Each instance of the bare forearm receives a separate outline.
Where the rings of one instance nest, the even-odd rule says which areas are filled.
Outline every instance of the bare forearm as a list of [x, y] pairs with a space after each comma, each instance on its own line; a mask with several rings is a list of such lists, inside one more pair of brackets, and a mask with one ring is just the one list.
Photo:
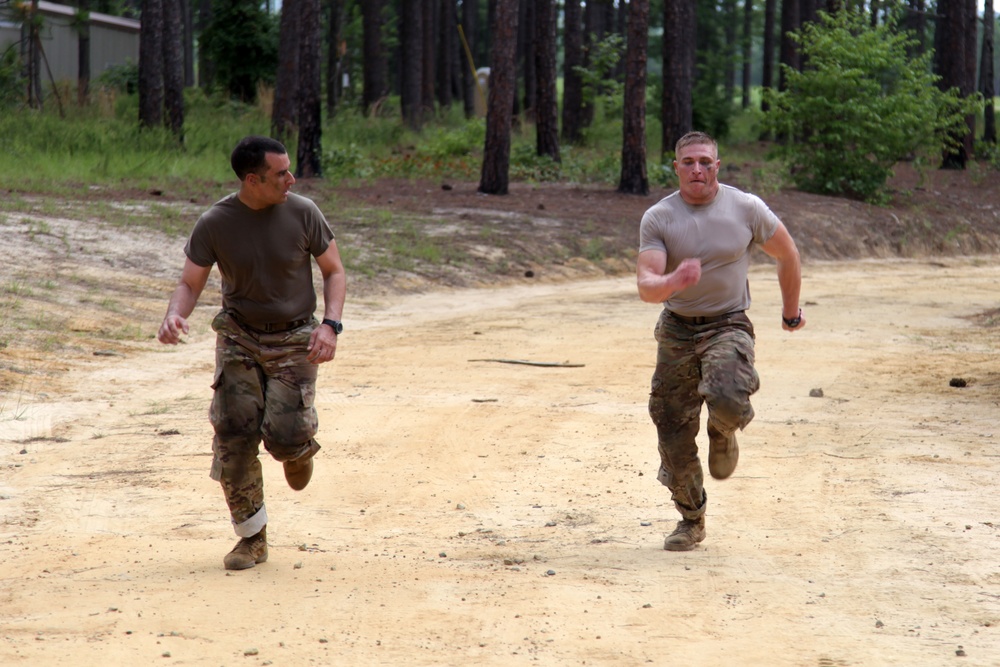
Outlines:
[[189, 317], [193, 311], [199, 297], [186, 282], [180, 282], [173, 293], [168, 304], [166, 317], [178, 316], [185, 319]]
[[777, 261], [777, 275], [783, 303], [783, 316], [790, 319], [798, 315], [801, 285], [801, 266], [799, 256], [797, 252], [792, 255]]
[[336, 272], [324, 277], [323, 283], [324, 303], [324, 319], [329, 319], [340, 320], [342, 317], [344, 305], [346, 297], [346, 275], [342, 272]]
[[677, 291], [676, 281], [672, 280], [670, 275], [640, 275], [637, 280], [638, 292], [641, 300], [648, 303], [661, 303], [667, 300]]

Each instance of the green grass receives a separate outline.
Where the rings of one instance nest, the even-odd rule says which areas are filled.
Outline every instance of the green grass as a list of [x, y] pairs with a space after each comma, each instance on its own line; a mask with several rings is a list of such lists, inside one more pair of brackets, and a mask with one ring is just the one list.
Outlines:
[[[227, 158], [236, 141], [248, 134], [269, 134], [270, 119], [261, 108], [208, 97], [195, 89], [186, 92], [184, 139], [183, 146], [163, 128], [139, 130], [136, 96], [121, 95], [84, 108], [69, 106], [63, 119], [51, 108], [41, 111], [26, 109], [12, 110], [0, 115], [0, 135], [10, 138], [4, 149], [8, 157], [0, 166], [0, 178], [14, 200], [22, 193], [42, 193], [67, 199], [76, 198], [101, 189], [168, 192], [175, 197], [200, 198], [231, 186], [234, 180]], [[353, 108], [343, 108], [324, 124], [322, 139], [324, 177], [329, 181], [366, 181], [378, 177], [477, 180], [481, 171], [486, 119], [465, 119], [460, 103], [434, 114], [417, 133], [403, 126], [397, 106], [392, 99], [377, 116], [365, 116]], [[594, 124], [586, 130], [584, 145], [561, 147], [562, 163], [535, 156], [535, 126], [517, 121], [512, 129], [511, 172], [513, 180], [589, 182], [615, 184], [620, 174], [621, 120], [608, 118], [599, 106]], [[659, 123], [649, 121], [647, 145], [651, 163], [659, 161]], [[296, 142], [287, 142], [294, 158]], [[3, 210], [16, 205], [7, 201]]]

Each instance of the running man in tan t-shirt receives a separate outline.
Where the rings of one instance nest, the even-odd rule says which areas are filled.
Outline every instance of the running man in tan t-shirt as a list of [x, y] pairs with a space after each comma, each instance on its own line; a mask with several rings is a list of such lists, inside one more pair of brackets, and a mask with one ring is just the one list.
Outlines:
[[649, 411], [657, 430], [660, 461], [658, 480], [669, 488], [682, 520], [664, 542], [665, 550], [688, 551], [704, 540], [707, 499], [696, 441], [703, 403], [708, 406], [709, 471], [715, 479], [727, 479], [735, 470], [739, 454], [735, 431], [744, 428], [755, 416], [749, 398], [759, 387], [759, 378], [754, 366], [754, 330], [746, 312], [750, 305], [748, 274], [751, 247], [757, 245], [775, 260], [783, 304], [781, 316], [784, 330], [794, 331], [806, 326], [800, 304], [801, 268], [798, 250], [786, 227], [758, 197], [717, 182], [719, 164], [717, 143], [707, 134], [692, 131], [676, 142], [674, 167], [679, 179], [679, 189], [650, 208], [642, 218], [637, 273], [638, 290], [641, 300], [665, 306], [656, 326], [657, 360], [651, 384]]

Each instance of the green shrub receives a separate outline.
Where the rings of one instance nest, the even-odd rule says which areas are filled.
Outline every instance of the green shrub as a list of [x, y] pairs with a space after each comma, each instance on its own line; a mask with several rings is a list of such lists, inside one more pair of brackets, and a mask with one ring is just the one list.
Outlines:
[[941, 92], [937, 85], [938, 78], [930, 73], [930, 52], [912, 58], [907, 52], [913, 41], [889, 23], [874, 27], [858, 13], [844, 11], [832, 16], [822, 13], [820, 22], [808, 24], [792, 37], [799, 43], [805, 67], [802, 72], [786, 67], [787, 90], [770, 94], [771, 109], [765, 116], [765, 126], [782, 139], [776, 153], [788, 165], [793, 182], [802, 190], [877, 202], [888, 198], [886, 185], [896, 163], [905, 158], [920, 161], [939, 159], [954, 133], [974, 107], [973, 100], [963, 100], [955, 91]]
[[24, 90], [24, 81], [20, 74], [20, 63], [16, 49], [10, 48], [0, 53], [0, 109], [6, 109], [14, 107], [23, 100]]

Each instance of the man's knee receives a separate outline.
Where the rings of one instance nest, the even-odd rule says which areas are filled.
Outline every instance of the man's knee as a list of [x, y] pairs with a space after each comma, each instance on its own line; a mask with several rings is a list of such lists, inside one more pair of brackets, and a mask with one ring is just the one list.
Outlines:
[[705, 400], [708, 406], [709, 420], [717, 429], [724, 433], [730, 433], [738, 429], [743, 429], [754, 418], [754, 411], [748, 397], [744, 399], [731, 397], [716, 397]]

